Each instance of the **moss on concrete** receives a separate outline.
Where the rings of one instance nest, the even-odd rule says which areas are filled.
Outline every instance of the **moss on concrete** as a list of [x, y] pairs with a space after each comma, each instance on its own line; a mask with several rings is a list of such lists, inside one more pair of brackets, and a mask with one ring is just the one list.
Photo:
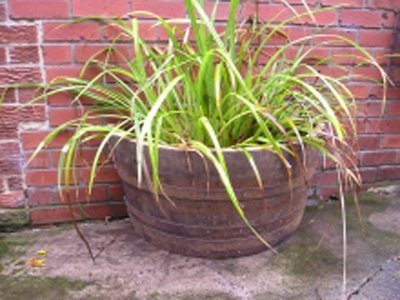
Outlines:
[[19, 258], [25, 253], [29, 246], [33, 244], [35, 240], [35, 235], [26, 233], [21, 233], [17, 235], [12, 234], [6, 234], [2, 233], [4, 234], [0, 234], [0, 275], [4, 268], [4, 264], [13, 263], [17, 266], [21, 266], [26, 263]]
[[[350, 238], [359, 239], [368, 244], [369, 248], [376, 257], [380, 257], [383, 255], [397, 255], [396, 251], [400, 248], [400, 235], [395, 233], [383, 230], [375, 226], [370, 220], [371, 215], [375, 213], [383, 212], [390, 209], [390, 205], [394, 200], [389, 197], [382, 196], [371, 193], [362, 193], [360, 196], [361, 209], [363, 222], [364, 226], [364, 230], [361, 230], [360, 222], [358, 218], [354, 217], [348, 218], [347, 226]], [[356, 215], [355, 204], [350, 204], [348, 210], [351, 215]]]
[[29, 219], [29, 215], [26, 209], [0, 209], [0, 232], [9, 232], [18, 230], [24, 227], [25, 226], [29, 225], [30, 220]]
[[267, 265], [283, 270], [288, 274], [303, 277], [313, 277], [318, 276], [318, 274], [322, 272], [322, 274], [331, 273], [337, 271], [337, 267], [340, 263], [340, 259], [333, 253], [329, 250], [318, 244], [318, 241], [310, 237], [306, 230], [300, 229], [295, 234], [295, 236], [291, 242], [285, 245], [279, 250], [278, 254], [273, 256], [267, 263]]
[[23, 255], [28, 247], [34, 242], [34, 238], [27, 235], [26, 234], [22, 235], [15, 235], [11, 236], [11, 235], [0, 234], [0, 259], [9, 258], [14, 258]]
[[79, 291], [85, 288], [88, 284], [84, 282], [71, 280], [63, 277], [54, 277], [54, 278], [30, 276], [8, 276], [0, 275], [0, 291], [2, 291], [1, 299], [14, 300], [32, 300], [51, 299], [64, 300], [71, 299], [71, 295], [70, 292]]
[[[340, 237], [342, 229], [340, 219], [340, 202], [307, 208], [305, 219], [310, 223], [302, 223], [298, 231], [279, 249], [278, 254], [273, 256], [267, 263], [269, 267], [282, 269], [288, 275], [304, 281], [316, 280], [330, 274], [340, 274], [342, 266]], [[377, 261], [389, 256], [396, 254], [396, 249], [400, 249], [400, 236], [390, 232], [382, 230], [374, 226], [369, 220], [372, 213], [383, 212], [388, 208], [393, 200], [387, 197], [371, 193], [359, 193], [359, 199], [364, 227], [363, 232], [353, 198], [348, 195], [346, 203], [347, 225], [348, 245], [360, 243], [356, 249], [362, 249], [362, 253], [351, 253], [351, 248], [348, 257], [348, 269], [357, 268], [363, 264], [363, 260], [372, 260]], [[336, 237], [335, 248], [327, 242], [331, 237]], [[318, 240], [319, 235], [323, 240]], [[323, 220], [322, 224], [319, 220]]]

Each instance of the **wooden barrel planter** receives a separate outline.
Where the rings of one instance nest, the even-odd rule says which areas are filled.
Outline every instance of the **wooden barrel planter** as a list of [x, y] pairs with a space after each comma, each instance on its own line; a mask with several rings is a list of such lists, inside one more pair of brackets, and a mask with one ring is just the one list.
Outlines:
[[[162, 146], [159, 150], [159, 175], [168, 199], [160, 193], [158, 204], [149, 186], [144, 183], [139, 188], [137, 180], [136, 145], [134, 141], [124, 140], [119, 143], [114, 152], [115, 165], [123, 182], [125, 194], [125, 200], [135, 231], [147, 241], [170, 252], [190, 256], [212, 258], [226, 258], [243, 256], [257, 253], [268, 249], [253, 234], [238, 215], [228, 197], [216, 171], [210, 162], [206, 161], [194, 151], [187, 151], [177, 148]], [[264, 185], [262, 190], [258, 185], [252, 169], [245, 155], [237, 150], [224, 150], [226, 161], [237, 196], [247, 217], [259, 233], [272, 245], [276, 245], [292, 234], [298, 226], [303, 216], [308, 190], [306, 182], [313, 175], [318, 159], [318, 152], [307, 147], [305, 151], [306, 162], [305, 169], [301, 168], [293, 157], [288, 158], [292, 165], [292, 198], [286, 169], [276, 155], [260, 149], [250, 151], [258, 166]], [[147, 151], [145, 147], [146, 158], [148, 162]]]

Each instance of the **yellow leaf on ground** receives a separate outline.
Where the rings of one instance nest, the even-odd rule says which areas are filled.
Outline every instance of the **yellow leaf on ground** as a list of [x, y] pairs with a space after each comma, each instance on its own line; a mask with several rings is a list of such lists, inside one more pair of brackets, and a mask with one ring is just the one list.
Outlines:
[[27, 264], [32, 267], [44, 267], [45, 265], [45, 259], [41, 258], [42, 259], [34, 258], [30, 258], [29, 260], [28, 258]]
[[47, 255], [48, 251], [47, 249], [42, 249], [38, 251], [37, 252], [38, 255], [43, 255], [43, 256]]

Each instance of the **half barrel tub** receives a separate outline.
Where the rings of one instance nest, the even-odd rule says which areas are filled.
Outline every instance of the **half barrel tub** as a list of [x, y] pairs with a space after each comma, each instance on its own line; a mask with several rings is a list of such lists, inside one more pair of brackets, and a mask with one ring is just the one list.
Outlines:
[[[136, 142], [122, 139], [114, 149], [114, 163], [123, 182], [125, 195], [124, 199], [135, 231], [147, 241], [156, 246], [174, 253], [189, 256], [209, 258], [229, 258], [254, 254], [268, 249], [251, 231], [239, 216], [227, 194], [216, 170], [211, 163], [194, 151], [167, 146], [159, 146], [159, 176], [164, 193], [159, 193], [158, 200], [154, 195], [150, 184], [146, 184], [146, 179], [139, 187], [137, 177]], [[299, 226], [304, 212], [308, 191], [307, 182], [314, 173], [318, 160], [318, 152], [306, 146], [303, 156], [300, 147], [296, 146], [298, 153], [297, 161], [293, 156], [287, 155], [292, 174], [290, 183], [287, 169], [275, 154], [261, 149], [249, 149], [258, 167], [263, 183], [262, 189], [258, 184], [252, 168], [244, 153], [238, 150], [224, 150], [226, 162], [236, 195], [248, 220], [270, 245], [274, 246], [290, 236]], [[149, 173], [151, 173], [150, 161], [145, 146], [144, 155]], [[301, 167], [304, 157], [305, 161]]]

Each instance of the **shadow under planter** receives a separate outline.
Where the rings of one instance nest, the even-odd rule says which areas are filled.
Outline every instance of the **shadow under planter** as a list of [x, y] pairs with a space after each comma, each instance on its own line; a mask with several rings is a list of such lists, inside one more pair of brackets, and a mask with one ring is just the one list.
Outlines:
[[[123, 182], [127, 207], [136, 232], [149, 242], [170, 252], [190, 256], [209, 258], [226, 258], [243, 256], [257, 253], [268, 249], [250, 230], [236, 211], [224, 188], [217, 171], [211, 163], [194, 151], [166, 146], [159, 146], [159, 176], [165, 195], [161, 192], [158, 199], [153, 195], [151, 184], [146, 184], [146, 180], [139, 186], [137, 178], [136, 143], [129, 140], [122, 140], [116, 147], [114, 153], [115, 164]], [[258, 184], [254, 171], [244, 153], [239, 150], [224, 150], [226, 163], [236, 195], [248, 220], [270, 245], [274, 246], [292, 234], [298, 227], [303, 215], [308, 192], [307, 182], [313, 174], [318, 163], [318, 152], [306, 146], [303, 156], [300, 146], [295, 146], [299, 154], [297, 161], [293, 156], [287, 155], [292, 174], [290, 183], [287, 169], [277, 155], [262, 149], [249, 150], [258, 168], [263, 184], [262, 189]], [[151, 176], [151, 169], [147, 146], [143, 150], [147, 168]], [[302, 168], [303, 158], [306, 162]]]

